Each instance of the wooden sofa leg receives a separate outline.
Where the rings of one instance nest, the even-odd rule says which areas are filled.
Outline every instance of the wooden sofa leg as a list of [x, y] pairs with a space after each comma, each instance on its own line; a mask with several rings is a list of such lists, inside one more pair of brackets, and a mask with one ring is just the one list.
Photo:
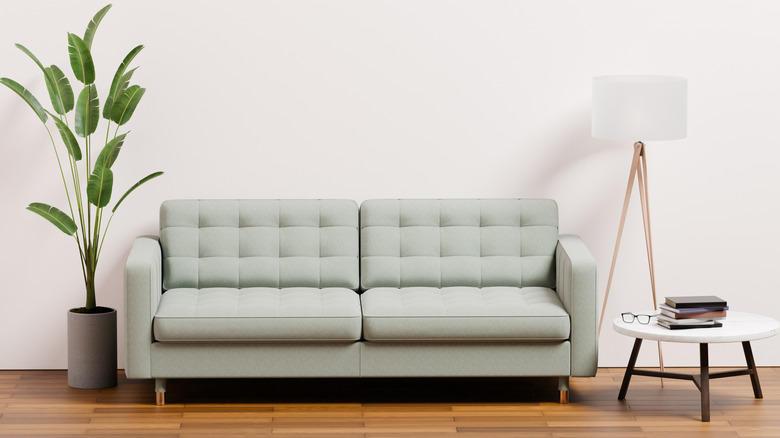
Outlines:
[[156, 404], [158, 406], [164, 406], [165, 404], [166, 380], [167, 379], [155, 379]]
[[569, 376], [559, 376], [558, 388], [560, 393], [560, 398], [559, 400], [560, 404], [569, 404]]

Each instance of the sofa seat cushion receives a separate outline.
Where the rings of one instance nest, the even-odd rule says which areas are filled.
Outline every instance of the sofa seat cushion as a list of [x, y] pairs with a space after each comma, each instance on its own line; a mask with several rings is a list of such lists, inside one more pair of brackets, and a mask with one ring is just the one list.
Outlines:
[[361, 315], [359, 298], [356, 292], [345, 288], [256, 288], [222, 288], [193, 289], [187, 288], [169, 290], [162, 295], [154, 321], [154, 338], [160, 342], [353, 342], [361, 339]]
[[361, 295], [363, 314], [363, 331], [365, 339], [373, 342], [442, 341], [555, 341], [568, 339], [570, 331], [570, 318], [554, 290], [542, 287], [488, 287], [484, 288], [468, 287], [433, 288], [429, 287], [410, 287], [406, 288], [377, 288], [368, 290]]

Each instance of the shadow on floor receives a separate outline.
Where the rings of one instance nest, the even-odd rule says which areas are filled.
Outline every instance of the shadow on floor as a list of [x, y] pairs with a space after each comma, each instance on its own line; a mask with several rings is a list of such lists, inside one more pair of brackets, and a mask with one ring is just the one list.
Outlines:
[[348, 378], [319, 379], [172, 379], [168, 381], [166, 403], [401, 403], [468, 403], [521, 402], [558, 402], [557, 378], [364, 378], [360, 379]]

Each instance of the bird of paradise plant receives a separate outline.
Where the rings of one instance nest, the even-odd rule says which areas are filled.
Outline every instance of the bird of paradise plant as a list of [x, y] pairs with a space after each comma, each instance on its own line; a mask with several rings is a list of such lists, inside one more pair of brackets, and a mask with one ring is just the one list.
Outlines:
[[[107, 310], [96, 305], [95, 288], [95, 275], [106, 234], [116, 211], [128, 195], [147, 181], [160, 176], [162, 172], [151, 173], [129, 188], [112, 207], [107, 222], [104, 213], [112, 198], [114, 176], [112, 168], [124, 144], [128, 133], [119, 134], [119, 128], [130, 120], [146, 90], [137, 85], [129, 85], [136, 68], [128, 69], [129, 65], [144, 46], [139, 45], [131, 50], [120, 64], [114, 76], [103, 106], [102, 117], [107, 120], [106, 135], [98, 155], [94, 158], [92, 135], [96, 132], [101, 115], [97, 89], [95, 83], [95, 69], [91, 51], [93, 39], [98, 26], [112, 5], [109, 4], [96, 13], [86, 28], [83, 38], [68, 32], [68, 50], [71, 69], [77, 80], [84, 86], [76, 99], [69, 80], [60, 68], [55, 65], [45, 67], [31, 51], [21, 44], [15, 44], [42, 70], [54, 113], [46, 110], [30, 91], [15, 81], [5, 77], [0, 78], [0, 82], [20, 96], [31, 108], [43, 124], [51, 140], [65, 191], [69, 214], [48, 204], [37, 202], [29, 204], [27, 209], [43, 217], [67, 235], [72, 236], [77, 243], [86, 290], [86, 307], [71, 310], [78, 313], [100, 313]], [[50, 117], [59, 134], [66, 152], [63, 160], [48, 124]], [[71, 125], [68, 114], [75, 109]], [[83, 139], [83, 149], [76, 136]], [[82, 170], [87, 184], [82, 183]], [[112, 135], [112, 121], [115, 127]]]

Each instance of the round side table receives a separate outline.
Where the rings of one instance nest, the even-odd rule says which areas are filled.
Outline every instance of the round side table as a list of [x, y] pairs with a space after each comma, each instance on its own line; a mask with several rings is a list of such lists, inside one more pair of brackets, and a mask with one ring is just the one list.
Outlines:
[[[649, 324], [641, 324], [636, 321], [626, 324], [619, 315], [613, 322], [613, 329], [620, 334], [636, 338], [623, 380], [618, 397], [619, 401], [625, 398], [632, 375], [637, 375], [688, 380], [692, 380], [701, 393], [701, 416], [703, 422], [710, 422], [710, 405], [709, 382], [712, 379], [744, 375], [750, 375], [755, 398], [763, 398], [757, 371], [751, 348], [750, 341], [771, 337], [780, 332], [780, 322], [765, 316], [747, 313], [729, 311], [727, 317], [722, 321], [723, 327], [671, 330], [656, 324], [656, 317], [652, 318]], [[636, 369], [635, 364], [644, 339], [649, 340], [669, 342], [698, 343], [700, 347], [700, 374], [686, 374]], [[741, 342], [747, 363], [747, 369], [710, 373], [709, 367], [708, 344], [726, 342]], [[650, 311], [645, 314], [655, 314], [655, 311]]]

